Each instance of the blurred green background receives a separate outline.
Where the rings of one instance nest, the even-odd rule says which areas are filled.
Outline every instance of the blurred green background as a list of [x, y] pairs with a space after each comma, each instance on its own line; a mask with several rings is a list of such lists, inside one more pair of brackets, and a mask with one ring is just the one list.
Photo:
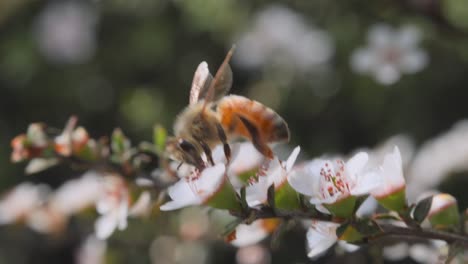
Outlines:
[[[11, 164], [9, 142], [15, 135], [24, 132], [30, 122], [42, 121], [60, 129], [70, 115], [75, 114], [93, 137], [109, 135], [115, 126], [122, 128], [134, 142], [151, 139], [153, 124], [160, 123], [170, 129], [176, 115], [187, 103], [193, 72], [202, 60], [207, 60], [213, 73], [232, 44], [239, 44], [233, 60], [234, 84], [231, 92], [258, 100], [275, 109], [289, 124], [292, 134], [291, 146], [298, 145], [311, 157], [326, 153], [346, 153], [362, 146], [373, 146], [394, 134], [406, 133], [418, 144], [448, 129], [457, 121], [468, 116], [468, 4], [462, 0], [381, 0], [377, 1], [355, 0], [272, 1], [258, 0], [110, 0], [76, 1], [0, 0], [0, 146], [0, 187], [2, 191], [20, 181], [44, 181], [56, 186], [68, 178], [61, 167], [45, 175], [23, 176], [23, 166]], [[404, 75], [395, 84], [383, 85], [370, 76], [356, 73], [350, 66], [350, 59], [355, 49], [366, 45], [368, 28], [382, 22], [397, 27], [408, 24], [417, 26], [422, 32], [420, 47], [428, 54], [429, 62], [421, 72]], [[262, 54], [263, 63], [247, 65], [249, 47], [242, 47], [242, 37], [255, 29], [259, 12], [273, 6], [289, 9], [300, 20], [299, 25], [326, 34], [326, 57], [314, 62], [313, 56], [324, 55], [312, 47], [301, 47], [299, 51], [313, 58], [310, 62], [295, 64], [294, 58], [283, 65], [275, 60], [276, 52]], [[71, 229], [70, 239], [51, 240], [21, 229], [0, 228], [0, 263], [67, 263], [83, 232], [79, 226]], [[110, 248], [117, 249], [110, 263], [149, 263], [148, 244], [158, 231], [154, 231], [156, 220], [143, 223], [134, 223], [123, 233], [117, 234], [125, 244], [110, 241]], [[274, 257], [276, 263], [305, 263], [304, 234], [291, 232], [295, 247], [280, 246]], [[278, 41], [300, 42], [295, 34], [280, 31], [287, 21], [264, 18], [263, 23], [278, 35]], [[213, 248], [220, 247], [217, 254], [233, 260], [235, 249], [215, 242]], [[266, 43], [264, 49], [276, 44]]]

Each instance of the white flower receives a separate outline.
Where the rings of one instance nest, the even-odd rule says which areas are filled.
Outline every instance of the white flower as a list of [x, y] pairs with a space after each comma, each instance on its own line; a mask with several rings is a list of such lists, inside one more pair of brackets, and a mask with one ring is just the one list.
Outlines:
[[97, 15], [95, 11], [92, 7], [81, 2], [69, 1], [60, 1], [46, 6], [39, 16], [37, 21], [35, 30], [37, 40], [41, 53], [49, 60], [56, 63], [69, 63], [73, 64], [86, 62], [93, 56], [96, 45], [96, 31]]
[[398, 243], [396, 244], [383, 247], [383, 255], [385, 259], [393, 261], [398, 261], [402, 260], [408, 256], [409, 249], [409, 245], [405, 242], [401, 242], [403, 243]]
[[81, 264], [105, 264], [105, 255], [107, 247], [106, 242], [102, 240], [98, 239], [95, 236], [91, 235], [88, 236], [80, 247], [76, 255], [76, 263]]
[[296, 147], [290, 155], [284, 165], [276, 156], [272, 161], [271, 161], [268, 168], [264, 173], [264, 175], [259, 175], [257, 180], [252, 182], [247, 186], [246, 191], [246, 200], [249, 206], [256, 206], [265, 203], [267, 200], [267, 192], [269, 187], [274, 184], [276, 190], [280, 188], [284, 184], [287, 182], [288, 175], [291, 171], [297, 157], [300, 151], [300, 147]]
[[[243, 180], [238, 177], [243, 175], [242, 174], [258, 170], [261, 165], [265, 163], [266, 157], [261, 154], [254, 146], [251, 142], [244, 142], [240, 143], [235, 143], [230, 145], [232, 153], [231, 156], [231, 160], [226, 170], [228, 176], [230, 180], [234, 187], [240, 188], [244, 185]], [[222, 163], [226, 164], [226, 159], [222, 145], [219, 145], [213, 149], [213, 159], [215, 164]]]
[[277, 5], [271, 5], [258, 13], [253, 24], [249, 27], [249, 31], [243, 34], [237, 42], [237, 51], [234, 60], [241, 65], [248, 67], [259, 67], [266, 64], [276, 64], [282, 67], [290, 67], [292, 66], [298, 70], [306, 71], [313, 67], [327, 62], [333, 54], [333, 45], [331, 40], [326, 32], [309, 26], [300, 15], [285, 7]]
[[289, 175], [288, 180], [291, 186], [297, 191], [303, 194], [311, 197], [309, 201], [313, 204], [332, 204], [351, 195], [357, 196], [366, 194], [376, 187], [380, 184], [380, 179], [367, 171], [365, 167], [368, 160], [368, 154], [364, 152], [359, 152], [346, 163], [341, 159], [332, 160], [316, 159], [311, 161], [300, 167], [295, 168]]
[[98, 199], [102, 196], [103, 184], [102, 175], [94, 171], [88, 171], [79, 178], [67, 181], [54, 192], [49, 201], [49, 207], [54, 210], [66, 215], [71, 215], [79, 212], [88, 207], [94, 206]]
[[240, 224], [236, 227], [235, 232], [235, 238], [229, 242], [237, 247], [244, 247], [252, 245], [257, 243], [261, 241], [265, 238], [276, 228], [279, 223], [277, 219], [261, 219], [255, 221], [249, 225], [244, 224]]
[[419, 29], [413, 26], [408, 25], [403, 27], [398, 31], [393, 29], [388, 25], [384, 24], [379, 24], [374, 26], [369, 30], [368, 37], [368, 46], [364, 48], [360, 48], [355, 51], [351, 58], [351, 65], [354, 70], [359, 73], [370, 73], [380, 84], [389, 85], [397, 82], [400, 78], [401, 73], [406, 73], [411, 74], [421, 70], [428, 64], [428, 54], [418, 47], [421, 37], [421, 33]]
[[96, 203], [96, 209], [101, 216], [95, 221], [95, 228], [96, 236], [100, 239], [106, 239], [113, 233], [115, 229], [124, 230], [127, 226], [127, 220], [129, 208], [129, 193], [125, 182], [121, 177], [113, 175], [106, 175], [103, 179], [103, 184], [101, 194]]
[[4, 196], [0, 202], [0, 224], [9, 224], [17, 221], [21, 221], [26, 219], [31, 213], [44, 204], [45, 201], [48, 194], [49, 190], [46, 185], [35, 185], [31, 183], [26, 182], [16, 186]]
[[398, 147], [394, 147], [393, 152], [389, 154], [385, 155], [384, 160], [382, 165], [374, 177], [379, 178], [384, 182], [371, 191], [372, 196], [378, 199], [387, 196], [396, 192], [404, 189], [406, 185], [405, 180], [403, 175], [402, 162], [401, 155]]
[[177, 183], [168, 188], [168, 194], [172, 200], [164, 204], [159, 208], [163, 211], [174, 210], [184, 207], [194, 205], [199, 205], [210, 199], [221, 187], [225, 182], [225, 164], [218, 164], [214, 166], [204, 169], [201, 174], [191, 178], [188, 177], [180, 179]]
[[308, 257], [313, 259], [318, 257], [325, 253], [326, 251], [338, 241], [336, 234], [336, 230], [339, 226], [339, 224], [333, 223], [331, 222], [313, 221], [307, 232], [307, 239]]
[[435, 187], [452, 173], [468, 171], [468, 144], [465, 143], [468, 141], [468, 120], [461, 120], [448, 131], [424, 143], [416, 154], [414, 159], [408, 172], [408, 194], [413, 201], [422, 193], [427, 190]]

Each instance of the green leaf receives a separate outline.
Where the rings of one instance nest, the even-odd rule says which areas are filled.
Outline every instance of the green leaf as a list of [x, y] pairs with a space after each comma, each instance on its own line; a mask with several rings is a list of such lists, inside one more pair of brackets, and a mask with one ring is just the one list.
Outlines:
[[221, 185], [219, 190], [214, 194], [206, 201], [205, 202], [208, 206], [219, 209], [238, 211], [242, 209], [241, 206], [238, 201], [236, 192], [230, 183], [228, 183], [226, 179], [224, 179], [222, 185]]
[[226, 225], [222, 233], [222, 236], [225, 237], [230, 235], [236, 229], [238, 225], [242, 223], [243, 220], [239, 218], [237, 219], [236, 219]]
[[382, 231], [381, 230], [376, 223], [367, 219], [353, 223], [354, 227], [356, 228], [358, 232], [367, 237], [369, 236], [373, 236], [378, 234]]
[[332, 204], [324, 204], [325, 207], [335, 216], [343, 218], [350, 218], [353, 214], [355, 206], [356, 198], [357, 197], [351, 196], [348, 197], [340, 200]]
[[298, 193], [291, 187], [287, 181], [286, 182], [276, 189], [275, 198], [275, 204], [276, 208], [280, 209], [289, 210], [296, 210], [301, 208], [300, 198]]
[[159, 125], [155, 125], [153, 129], [153, 142], [156, 148], [157, 153], [161, 154], [162, 153], [165, 151], [165, 147], [167, 138], [167, 131], [163, 126]]
[[338, 227], [336, 231], [336, 236], [337, 234], [338, 239], [349, 242], [353, 242], [351, 243], [362, 241], [364, 238], [361, 232], [358, 231], [353, 225], [348, 222]]
[[274, 210], [276, 208], [275, 205], [275, 187], [273, 183], [268, 189], [267, 192], [267, 201], [269, 206]]
[[400, 190], [384, 197], [377, 198], [378, 203], [388, 210], [399, 212], [404, 211], [406, 208], [406, 191], [404, 188]]
[[249, 207], [246, 200], [246, 188], [245, 186], [240, 189], [240, 195], [237, 195], [239, 203], [241, 206], [242, 211], [247, 211]]
[[349, 222], [345, 222], [336, 229], [336, 235], [338, 238], [342, 236], [343, 235], [350, 224]]
[[412, 214], [412, 218], [418, 223], [422, 223], [427, 216], [431, 207], [432, 201], [432, 196], [429, 197], [424, 199], [419, 202], [418, 203], [415, 207]]
[[122, 129], [116, 128], [113, 132], [111, 138], [111, 149], [114, 154], [120, 155], [122, 154], [130, 148], [130, 142], [125, 136], [121, 130]]

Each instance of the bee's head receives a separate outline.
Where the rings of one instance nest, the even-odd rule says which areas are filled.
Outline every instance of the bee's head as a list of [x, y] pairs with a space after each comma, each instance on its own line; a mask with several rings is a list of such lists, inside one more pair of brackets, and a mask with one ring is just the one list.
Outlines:
[[200, 169], [205, 167], [205, 163], [201, 157], [199, 149], [196, 144], [188, 140], [181, 138], [177, 138], [173, 137], [168, 139], [166, 143], [166, 151], [170, 158], [179, 161], [187, 163], [195, 166]]

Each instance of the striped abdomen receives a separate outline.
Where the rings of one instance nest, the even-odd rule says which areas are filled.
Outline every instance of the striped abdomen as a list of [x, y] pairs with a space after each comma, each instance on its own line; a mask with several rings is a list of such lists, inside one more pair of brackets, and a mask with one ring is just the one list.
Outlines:
[[259, 144], [283, 141], [289, 141], [289, 130], [285, 121], [276, 112], [260, 103], [242, 96], [234, 95], [229, 95], [218, 101], [217, 110], [220, 114], [221, 122], [226, 132], [229, 137], [242, 136], [252, 140], [255, 143]]

